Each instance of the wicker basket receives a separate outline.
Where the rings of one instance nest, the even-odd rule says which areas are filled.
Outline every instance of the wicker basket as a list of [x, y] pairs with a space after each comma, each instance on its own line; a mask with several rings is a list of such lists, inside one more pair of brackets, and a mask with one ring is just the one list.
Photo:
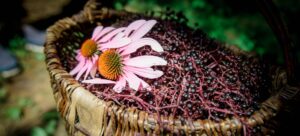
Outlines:
[[[263, 102], [261, 108], [248, 118], [242, 118], [243, 122], [241, 122], [241, 118], [234, 117], [225, 119], [219, 122], [206, 119], [207, 120], [181, 120], [161, 115], [159, 120], [163, 123], [158, 124], [158, 116], [155, 114], [148, 114], [147, 112], [141, 111], [135, 108], [127, 108], [124, 106], [119, 106], [111, 102], [104, 101], [98, 98], [80, 85], [64, 68], [58, 53], [59, 51], [66, 52], [66, 53], [74, 48], [70, 45], [61, 45], [59, 41], [65, 37], [71, 35], [66, 35], [65, 31], [76, 28], [81, 24], [93, 24], [101, 22], [102, 19], [114, 16], [122, 16], [126, 12], [120, 12], [104, 8], [99, 8], [100, 4], [94, 1], [89, 1], [82, 12], [71, 17], [57, 21], [54, 25], [48, 28], [47, 33], [47, 39], [45, 47], [46, 63], [50, 76], [53, 92], [57, 105], [58, 110], [61, 115], [66, 121], [66, 128], [69, 135], [89, 135], [93, 136], [108, 135], [134, 135], [138, 134], [143, 135], [153, 134], [157, 135], [162, 134], [174, 135], [172, 134], [189, 135], [243, 135], [243, 127], [245, 124], [251, 127], [258, 126], [264, 126], [264, 124], [272, 119], [282, 109], [283, 105], [282, 96], [288, 92], [296, 89], [286, 85], [286, 76], [285, 72], [278, 70], [276, 72], [276, 81], [273, 82], [273, 89], [278, 91], [276, 93]], [[265, 134], [270, 134], [271, 130], [262, 128], [262, 132]]]

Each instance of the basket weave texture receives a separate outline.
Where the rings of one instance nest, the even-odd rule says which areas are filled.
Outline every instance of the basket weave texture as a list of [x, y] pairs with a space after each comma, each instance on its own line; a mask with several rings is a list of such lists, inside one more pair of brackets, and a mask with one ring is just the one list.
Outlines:
[[[52, 26], [47, 29], [47, 39], [45, 47], [46, 63], [48, 71], [50, 76], [54, 97], [57, 104], [57, 109], [66, 122], [66, 127], [69, 135], [73, 135], [77, 136], [84, 135], [98, 136], [106, 135], [133, 135], [138, 134], [145, 135], [150, 134], [161, 135], [171, 135], [175, 134], [186, 135], [243, 135], [243, 126], [247, 125], [251, 127], [263, 125], [274, 117], [281, 110], [283, 103], [280, 96], [281, 92], [287, 90], [284, 86], [286, 78], [285, 72], [281, 70], [276, 70], [272, 89], [278, 91], [263, 102], [261, 108], [249, 117], [236, 117], [228, 118], [218, 122], [206, 119], [207, 120], [181, 120], [166, 116], [158, 116], [155, 114], [149, 114], [145, 111], [141, 111], [135, 108], [130, 108], [123, 106], [119, 106], [111, 102], [104, 101], [98, 98], [80, 85], [65, 69], [62, 64], [59, 52], [64, 52], [64, 48], [70, 45], [66, 45], [60, 44], [60, 41], [69, 36], [66, 32], [78, 27], [82, 24], [100, 24], [102, 19], [114, 16], [122, 16], [122, 14], [130, 14], [128, 13], [120, 12], [104, 8], [98, 8], [99, 6], [97, 2], [90, 1], [86, 5], [83, 11], [69, 18], [66, 18], [58, 21]], [[267, 134], [271, 132], [266, 128], [263, 133]]]

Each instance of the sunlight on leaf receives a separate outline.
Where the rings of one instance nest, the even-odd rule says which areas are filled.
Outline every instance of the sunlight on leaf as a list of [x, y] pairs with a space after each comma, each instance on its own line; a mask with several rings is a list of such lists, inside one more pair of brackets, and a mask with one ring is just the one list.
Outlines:
[[5, 112], [7, 117], [13, 120], [19, 120], [21, 117], [22, 112], [21, 108], [17, 107], [11, 107], [7, 109], [6, 110]]
[[43, 61], [45, 58], [44, 54], [40, 53], [35, 53], [35, 56], [36, 60]]
[[47, 136], [47, 134], [45, 130], [39, 127], [36, 127], [32, 129], [31, 136]]

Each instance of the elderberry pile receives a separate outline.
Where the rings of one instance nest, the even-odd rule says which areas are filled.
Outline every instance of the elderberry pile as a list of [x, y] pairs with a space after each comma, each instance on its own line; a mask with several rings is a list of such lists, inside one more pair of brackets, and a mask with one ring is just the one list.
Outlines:
[[[121, 93], [115, 93], [112, 89], [114, 85], [101, 85], [81, 84], [102, 100], [113, 101], [117, 104], [136, 107], [141, 110], [151, 113], [158, 113], [161, 115], [197, 119], [212, 119], [216, 121], [235, 115], [242, 116], [249, 116], [260, 107], [260, 103], [268, 97], [268, 90], [270, 83], [266, 66], [261, 61], [254, 57], [249, 57], [243, 54], [236, 53], [226, 47], [222, 44], [213, 39], [211, 39], [201, 31], [192, 29], [181, 23], [171, 20], [157, 20], [158, 22], [153, 28], [145, 37], [150, 37], [159, 41], [165, 51], [161, 53], [154, 52], [147, 46], [140, 49], [131, 57], [145, 55], [153, 55], [162, 57], [168, 62], [167, 66], [157, 66], [153, 68], [164, 71], [164, 75], [156, 80], [144, 79], [151, 86], [152, 90], [141, 90], [137, 91], [127, 88]], [[126, 26], [134, 20], [142, 18], [139, 16], [134, 16], [130, 17], [126, 16], [115, 24], [117, 26]], [[75, 65], [74, 59], [71, 58], [63, 63], [68, 69], [72, 69]]]

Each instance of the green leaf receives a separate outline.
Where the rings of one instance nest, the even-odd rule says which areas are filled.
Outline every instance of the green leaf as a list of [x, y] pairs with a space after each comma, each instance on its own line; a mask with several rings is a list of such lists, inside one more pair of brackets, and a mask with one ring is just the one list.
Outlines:
[[123, 8], [123, 6], [121, 2], [115, 2], [114, 6], [116, 10], [117, 9], [118, 10], [122, 10]]
[[256, 50], [257, 53], [262, 56], [264, 53], [265, 55], [266, 49], [261, 47], [257, 47]]
[[21, 117], [22, 112], [21, 108], [17, 107], [10, 107], [12, 108], [8, 108], [5, 113], [6, 113], [6, 116], [11, 119], [15, 120], [19, 120]]
[[54, 119], [58, 120], [59, 119], [59, 115], [57, 111], [55, 109], [54, 111], [50, 111], [45, 113], [43, 116], [43, 121], [48, 122], [46, 121], [50, 121]]
[[19, 98], [18, 105], [21, 109], [22, 108], [33, 105], [33, 101], [31, 99], [27, 98], [21, 98], [20, 100]]
[[37, 60], [41, 61], [45, 59], [45, 57], [43, 53], [36, 53], [35, 56], [36, 60]]
[[39, 127], [34, 127], [31, 132], [31, 136], [48, 136], [45, 130]]
[[55, 133], [54, 132], [56, 131], [57, 124], [57, 121], [55, 120], [50, 120], [46, 125], [44, 128], [44, 129], [47, 133], [51, 135]]
[[7, 94], [7, 90], [3, 88], [0, 88], [0, 102], [5, 100]]
[[25, 41], [22, 37], [18, 36], [15, 36], [14, 38], [9, 41], [9, 47], [12, 49], [23, 49], [26, 42]]
[[246, 35], [242, 34], [238, 37], [240, 38], [235, 39], [233, 42], [233, 44], [237, 45], [238, 47], [245, 51], [252, 51], [254, 48], [254, 44]]
[[191, 3], [192, 7], [197, 8], [204, 8], [206, 6], [206, 2], [203, 0], [194, 0], [193, 2], [192, 0], [192, 5]]

